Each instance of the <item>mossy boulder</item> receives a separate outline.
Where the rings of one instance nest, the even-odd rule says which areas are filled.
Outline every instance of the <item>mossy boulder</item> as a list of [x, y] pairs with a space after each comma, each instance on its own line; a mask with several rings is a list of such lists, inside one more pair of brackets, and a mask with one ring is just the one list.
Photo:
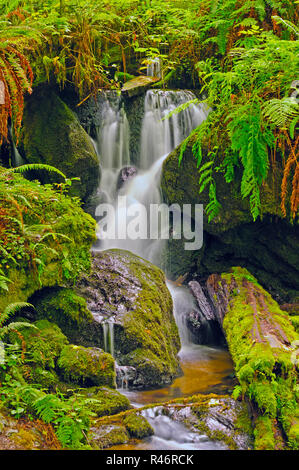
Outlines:
[[79, 197], [85, 201], [97, 189], [100, 175], [98, 158], [90, 138], [80, 124], [77, 117], [50, 87], [40, 86], [34, 90], [33, 94], [27, 99], [24, 111], [21, 142], [21, 149], [28, 163], [42, 163], [51, 165], [59, 169], [68, 177], [80, 177], [80, 183], [74, 183], [70, 193]]
[[[172, 299], [165, 282], [165, 275], [161, 270], [147, 261], [127, 251], [114, 249], [94, 254], [91, 275], [83, 276], [77, 284], [77, 290], [87, 301], [87, 306], [98, 322], [110, 322], [113, 330], [114, 353], [118, 364], [122, 366], [131, 366], [136, 368], [137, 374], [133, 386], [152, 386], [170, 382], [178, 373], [178, 363], [177, 354], [180, 348], [180, 342], [177, 327], [174, 319]], [[102, 343], [101, 347], [105, 346], [102, 335]]]
[[17, 331], [12, 330], [9, 334], [8, 341], [13, 344], [17, 343], [25, 350], [25, 362], [40, 366], [34, 372], [36, 377], [40, 375], [41, 369], [54, 369], [56, 364], [57, 359], [63, 349], [68, 343], [67, 337], [63, 334], [58, 326], [46, 320], [41, 320], [33, 323], [32, 327], [28, 326], [22, 326], [16, 327]]
[[98, 417], [116, 414], [131, 408], [130, 402], [128, 398], [124, 395], [118, 392], [117, 390], [106, 387], [89, 387], [91, 388], [82, 389], [78, 392], [79, 396], [83, 398], [84, 407], [89, 409]]
[[0, 287], [0, 313], [9, 305], [16, 302], [25, 301], [38, 290], [46, 286], [62, 286], [74, 282], [80, 272], [90, 269], [90, 248], [95, 239], [95, 220], [83, 211], [78, 201], [64, 195], [48, 186], [44, 186], [37, 182], [29, 181], [17, 174], [12, 173], [0, 167], [1, 220], [4, 224], [5, 230], [1, 229], [0, 238], [0, 274], [8, 278], [6, 289]]
[[86, 299], [80, 296], [73, 290], [69, 288], [54, 288], [47, 289], [37, 292], [31, 300], [35, 307], [38, 318], [45, 318], [57, 324], [68, 338], [71, 343], [78, 344], [84, 346], [100, 345], [100, 339], [102, 335], [102, 327], [99, 323], [95, 322], [91, 312], [87, 309]]
[[137, 413], [130, 413], [123, 421], [123, 422], [130, 436], [134, 438], [141, 439], [148, 437], [154, 434], [154, 431], [152, 427], [148, 422], [141, 414]]
[[115, 389], [115, 380], [116, 376], [115, 371], [115, 365], [113, 357], [99, 348], [86, 348], [82, 346], [68, 345], [63, 348], [57, 363], [61, 374], [65, 381], [81, 384], [85, 386], [100, 385], [108, 386]]
[[125, 427], [126, 426], [114, 425], [109, 425], [105, 426], [92, 426], [89, 431], [88, 435], [88, 439], [94, 449], [99, 450], [114, 446], [114, 445], [118, 445], [126, 443], [129, 441], [129, 436]]
[[236, 388], [234, 393], [246, 396], [255, 411], [254, 415], [268, 418], [255, 420], [255, 448], [299, 448], [299, 440], [295, 437], [299, 419], [299, 405], [296, 387], [297, 373], [294, 353], [299, 337], [294, 328], [288, 314], [282, 311], [276, 301], [262, 288], [254, 277], [245, 268], [235, 267], [230, 272], [210, 276], [206, 286], [217, 317], [224, 331], [240, 385]]

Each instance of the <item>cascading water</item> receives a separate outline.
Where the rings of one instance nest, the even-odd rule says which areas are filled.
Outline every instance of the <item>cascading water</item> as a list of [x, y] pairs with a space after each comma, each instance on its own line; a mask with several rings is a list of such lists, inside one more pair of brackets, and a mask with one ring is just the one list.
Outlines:
[[[127, 227], [132, 217], [139, 213], [139, 231], [148, 229], [147, 212], [151, 204], [161, 204], [160, 185], [160, 176], [163, 162], [169, 153], [198, 126], [206, 119], [208, 111], [204, 106], [192, 104], [179, 114], [174, 113], [170, 118], [165, 117], [182, 104], [195, 98], [191, 91], [157, 91], [151, 90], [146, 93], [144, 104], [144, 114], [141, 127], [141, 136], [139, 160], [134, 171], [124, 171], [131, 176], [119, 187], [118, 184], [120, 172], [130, 165], [130, 131], [126, 114], [121, 98], [114, 94], [110, 98], [107, 93], [102, 113], [103, 117], [102, 124], [98, 131], [95, 145], [102, 163], [102, 180], [100, 190], [104, 202], [114, 203], [114, 211], [105, 223], [115, 225], [118, 234], [118, 227]], [[184, 449], [217, 448], [217, 444], [211, 443], [206, 436], [199, 436], [191, 433], [184, 425], [153, 411], [153, 416], [146, 415], [155, 430], [155, 435], [151, 439], [150, 448], [163, 449]], [[191, 309], [196, 310], [195, 300], [188, 288], [167, 283], [174, 302], [174, 313], [179, 330], [182, 346], [180, 357], [188, 363], [194, 384], [194, 364], [197, 369], [199, 363], [211, 360], [216, 351], [209, 348], [203, 350], [191, 343], [186, 325], [185, 316]], [[163, 240], [152, 240], [148, 237], [132, 239], [118, 237], [102, 240], [101, 231], [98, 235], [100, 242], [96, 249], [123, 248], [141, 256], [158, 265]], [[119, 388], [129, 397], [133, 392], [127, 390], [131, 374], [135, 374], [133, 368], [116, 365]], [[113, 332], [113, 322], [107, 319], [103, 326], [105, 349], [114, 355]], [[147, 392], [138, 392], [133, 399], [134, 406], [142, 406]], [[182, 389], [174, 387], [175, 396], [187, 395]], [[159, 394], [155, 397], [150, 396], [151, 401], [160, 400]], [[126, 205], [119, 201], [119, 196], [125, 197]], [[168, 399], [171, 394], [171, 386], [166, 391]], [[219, 362], [228, 360], [219, 357]], [[196, 388], [202, 386], [196, 383]]]
[[173, 111], [179, 106], [195, 98], [194, 94], [190, 91], [173, 91], [151, 90], [146, 93], [144, 107], [144, 114], [142, 126], [141, 139], [140, 168], [147, 170], [160, 157], [168, 154], [176, 147], [190, 134], [192, 130], [200, 125], [207, 116], [207, 109], [202, 105], [191, 105], [179, 113], [166, 118], [169, 113]]
[[[114, 96], [111, 104], [105, 102], [106, 117], [98, 135], [98, 149], [102, 163], [102, 177], [101, 190], [106, 196], [105, 200], [111, 203], [114, 199], [114, 212], [109, 216], [105, 224], [106, 227], [115, 227], [115, 233], [119, 235], [128, 226], [129, 222], [139, 214], [139, 231], [133, 239], [125, 236], [118, 236], [102, 240], [99, 249], [120, 248], [128, 250], [147, 259], [155, 264], [159, 262], [161, 247], [164, 241], [150, 239], [149, 234], [148, 219], [150, 204], [161, 204], [160, 185], [160, 175], [163, 162], [167, 156], [192, 130], [203, 122], [207, 115], [205, 106], [192, 104], [179, 114], [166, 118], [167, 114], [174, 110], [180, 105], [195, 98], [191, 91], [173, 91], [151, 90], [146, 93], [144, 105], [144, 115], [141, 128], [140, 156], [136, 175], [125, 182], [117, 192], [117, 179], [122, 167], [130, 163], [128, 153], [130, 133], [128, 127], [128, 122], [124, 110], [121, 106], [121, 98], [117, 103]], [[122, 158], [118, 153], [119, 149], [126, 149]], [[106, 147], [110, 150], [102, 157], [101, 152], [104, 152]], [[123, 196], [121, 204], [116, 196]], [[103, 238], [99, 232], [99, 239]], [[116, 136], [120, 139], [118, 143]]]
[[153, 59], [148, 59], [147, 70], [147, 76], [157, 77], [161, 78], [161, 61], [159, 57], [157, 57]]

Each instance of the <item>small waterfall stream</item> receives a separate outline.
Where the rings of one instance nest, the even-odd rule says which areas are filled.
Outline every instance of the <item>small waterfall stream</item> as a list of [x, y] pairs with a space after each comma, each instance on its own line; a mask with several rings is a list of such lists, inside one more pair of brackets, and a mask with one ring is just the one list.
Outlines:
[[[102, 110], [103, 116], [101, 127], [97, 131], [97, 139], [93, 142], [102, 162], [102, 181], [100, 187], [101, 202], [113, 203], [114, 211], [106, 223], [114, 225], [118, 228], [128, 224], [138, 208], [142, 215], [142, 207], [149, 210], [150, 204], [161, 204], [160, 185], [160, 176], [163, 162], [169, 153], [198, 126], [206, 119], [208, 112], [204, 106], [193, 104], [180, 113], [164, 119], [169, 112], [173, 111], [180, 105], [196, 97], [189, 91], [173, 91], [151, 90], [146, 93], [144, 103], [144, 113], [142, 123], [139, 161], [133, 171], [129, 172], [130, 166], [130, 131], [126, 114], [121, 98], [112, 93], [111, 97], [107, 94]], [[226, 352], [192, 344], [186, 325], [185, 316], [191, 309], [196, 309], [195, 300], [191, 292], [185, 287], [181, 287], [169, 282], [168, 286], [174, 302], [174, 313], [180, 334], [182, 346], [180, 353], [184, 376], [168, 387], [155, 391], [145, 391], [137, 392], [128, 390], [128, 371], [126, 366], [117, 366], [121, 377], [121, 391], [128, 396], [134, 406], [139, 407], [146, 403], [153, 403], [206, 390], [210, 386], [218, 384], [225, 376], [225, 371], [230, 370], [230, 361]], [[191, 448], [218, 448], [215, 443], [207, 442], [206, 436], [191, 436], [189, 431], [181, 424], [176, 423], [169, 418], [155, 412], [153, 416], [147, 416], [155, 431], [155, 436], [151, 439], [150, 448], [156, 449]], [[102, 227], [100, 220], [98, 237], [100, 241], [96, 249], [122, 248], [130, 251], [159, 265], [164, 240], [132, 239], [117, 237], [102, 240]], [[114, 354], [113, 323], [110, 319], [103, 323], [105, 350]], [[147, 216], [145, 212], [139, 219], [140, 230], [147, 228]], [[119, 185], [119, 176], [123, 170], [131, 175]], [[125, 205], [119, 200], [119, 196], [125, 197]], [[157, 72], [155, 62], [152, 73]], [[209, 371], [213, 362], [215, 370]]]

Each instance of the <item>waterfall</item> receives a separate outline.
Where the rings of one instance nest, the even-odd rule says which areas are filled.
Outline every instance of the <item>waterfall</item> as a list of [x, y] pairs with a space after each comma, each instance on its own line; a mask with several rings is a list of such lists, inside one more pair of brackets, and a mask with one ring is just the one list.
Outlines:
[[197, 127], [207, 118], [207, 109], [202, 105], [198, 105], [192, 104], [178, 114], [174, 114], [169, 118], [164, 119], [170, 112], [175, 110], [179, 106], [195, 98], [194, 94], [190, 91], [176, 91], [150, 90], [146, 93], [144, 107], [144, 115], [142, 124], [140, 162], [141, 169], [148, 169], [152, 163], [162, 156], [168, 154], [176, 147]]
[[161, 78], [161, 62], [160, 58], [157, 57], [153, 59], [148, 59], [147, 70], [147, 76], [157, 77]]
[[208, 438], [206, 434], [195, 432], [195, 429], [188, 428], [184, 423], [184, 417], [182, 413], [186, 413], [186, 418], [191, 412], [182, 410], [181, 416], [181, 420], [173, 419], [175, 412], [168, 410], [169, 415], [165, 413], [165, 409], [161, 406], [154, 407], [146, 409], [141, 412], [142, 416], [146, 418], [154, 430], [154, 436], [150, 438], [150, 449], [169, 450], [174, 450], [178, 451], [187, 450], [223, 450], [228, 449], [226, 445], [220, 442], [214, 441]]
[[[130, 167], [130, 132], [127, 115], [121, 97], [114, 93], [105, 95], [101, 113], [102, 117], [101, 125], [97, 128], [97, 136], [94, 144], [99, 156], [102, 167], [102, 179], [100, 187], [103, 196], [102, 200], [113, 205], [113, 209], [108, 217], [99, 217], [98, 230], [98, 238], [99, 242], [96, 249], [104, 250], [112, 248], [118, 248], [128, 250], [160, 266], [162, 249], [165, 239], [150, 239], [148, 228], [148, 212], [152, 204], [161, 204], [160, 177], [163, 163], [168, 154], [177, 146], [197, 127], [206, 119], [208, 112], [207, 108], [201, 104], [192, 104], [179, 113], [175, 113], [168, 119], [167, 115], [186, 102], [195, 99], [195, 95], [190, 91], [178, 91], [148, 90], [144, 99], [144, 112], [141, 124], [140, 147], [140, 154], [137, 160], [137, 168]], [[174, 313], [178, 326], [183, 348], [190, 346], [191, 341], [186, 322], [186, 315], [192, 311], [196, 311], [195, 299], [187, 287], [181, 288], [168, 284], [174, 303]], [[104, 349], [114, 355], [113, 323], [103, 323]], [[119, 236], [123, 229], [127, 230], [128, 225], [138, 212], [138, 220], [140, 232], [136, 237]], [[119, 381], [123, 389], [128, 382], [127, 371], [119, 369]], [[115, 227], [115, 236], [103, 237], [105, 227]], [[119, 175], [124, 173], [130, 176], [118, 187]]]
[[[129, 250], [157, 265], [159, 261], [163, 240], [151, 240], [145, 230], [149, 228], [147, 224], [150, 204], [161, 204], [160, 185], [160, 176], [163, 162], [167, 155], [188, 136], [193, 129], [201, 124], [208, 114], [206, 108], [200, 104], [192, 104], [180, 113], [163, 120], [169, 112], [173, 111], [180, 105], [195, 98], [194, 94], [190, 91], [178, 91], [148, 90], [145, 96], [144, 105], [144, 114], [141, 127], [140, 157], [136, 174], [127, 180], [119, 190], [117, 186], [118, 175], [122, 168], [130, 163], [129, 148], [130, 131], [128, 127], [128, 121], [124, 108], [121, 104], [121, 99], [113, 94], [111, 100], [107, 99], [104, 104], [103, 119], [97, 139], [97, 146], [102, 164], [102, 175], [101, 190], [105, 195], [104, 201], [114, 202], [114, 211], [105, 222], [99, 224], [98, 240], [103, 239], [103, 228], [109, 226], [116, 227], [116, 234], [120, 233], [134, 217], [133, 211], [141, 213], [139, 227], [145, 236], [133, 239], [118, 236], [100, 241], [100, 249], [119, 248]], [[118, 195], [126, 197], [126, 205], [119, 203]], [[119, 155], [122, 148], [123, 155]]]
[[109, 352], [113, 357], [114, 355], [114, 322], [110, 322], [104, 321], [102, 324], [103, 329], [104, 345], [104, 350], [105, 352]]
[[116, 183], [118, 174], [118, 170], [129, 164], [130, 160], [129, 144], [130, 134], [129, 124], [121, 97], [115, 92], [107, 92], [103, 94], [103, 102], [101, 102], [101, 125], [96, 128], [96, 140], [93, 141], [96, 151], [100, 157], [102, 173], [100, 189], [103, 202], [113, 202], [116, 191]]

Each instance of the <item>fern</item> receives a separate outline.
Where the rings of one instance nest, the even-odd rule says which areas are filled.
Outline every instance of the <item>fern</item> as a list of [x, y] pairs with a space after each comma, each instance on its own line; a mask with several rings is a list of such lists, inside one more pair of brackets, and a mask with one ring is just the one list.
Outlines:
[[18, 303], [13, 303], [8, 305], [5, 309], [3, 313], [0, 313], [0, 328], [2, 327], [4, 323], [8, 320], [8, 318], [16, 314], [20, 309], [28, 307], [33, 308], [35, 307], [31, 304], [26, 302], [16, 302]]
[[44, 164], [24, 164], [26, 165], [22, 165], [15, 168], [11, 168], [10, 171], [15, 173], [19, 173], [23, 174], [30, 171], [45, 171], [49, 173], [50, 174], [54, 174], [59, 176], [65, 181], [66, 181], [66, 177], [61, 171], [54, 167], [50, 165]]
[[254, 102], [245, 105], [232, 112], [227, 118], [229, 122], [227, 126], [229, 132], [231, 143], [231, 148], [233, 152], [237, 152], [243, 167], [243, 172], [241, 184], [241, 194], [243, 198], [250, 197], [250, 210], [255, 221], [260, 212], [260, 192], [259, 187], [265, 179], [267, 175], [269, 165], [268, 156], [268, 145], [272, 145], [274, 140], [271, 133], [266, 131], [263, 132], [261, 126], [261, 111], [258, 102]]
[[265, 102], [262, 106], [262, 110], [263, 116], [275, 125], [281, 129], [287, 129], [295, 119], [298, 120], [299, 116], [299, 105], [294, 98], [290, 97], [286, 97], [281, 99], [277, 99], [275, 98]]

